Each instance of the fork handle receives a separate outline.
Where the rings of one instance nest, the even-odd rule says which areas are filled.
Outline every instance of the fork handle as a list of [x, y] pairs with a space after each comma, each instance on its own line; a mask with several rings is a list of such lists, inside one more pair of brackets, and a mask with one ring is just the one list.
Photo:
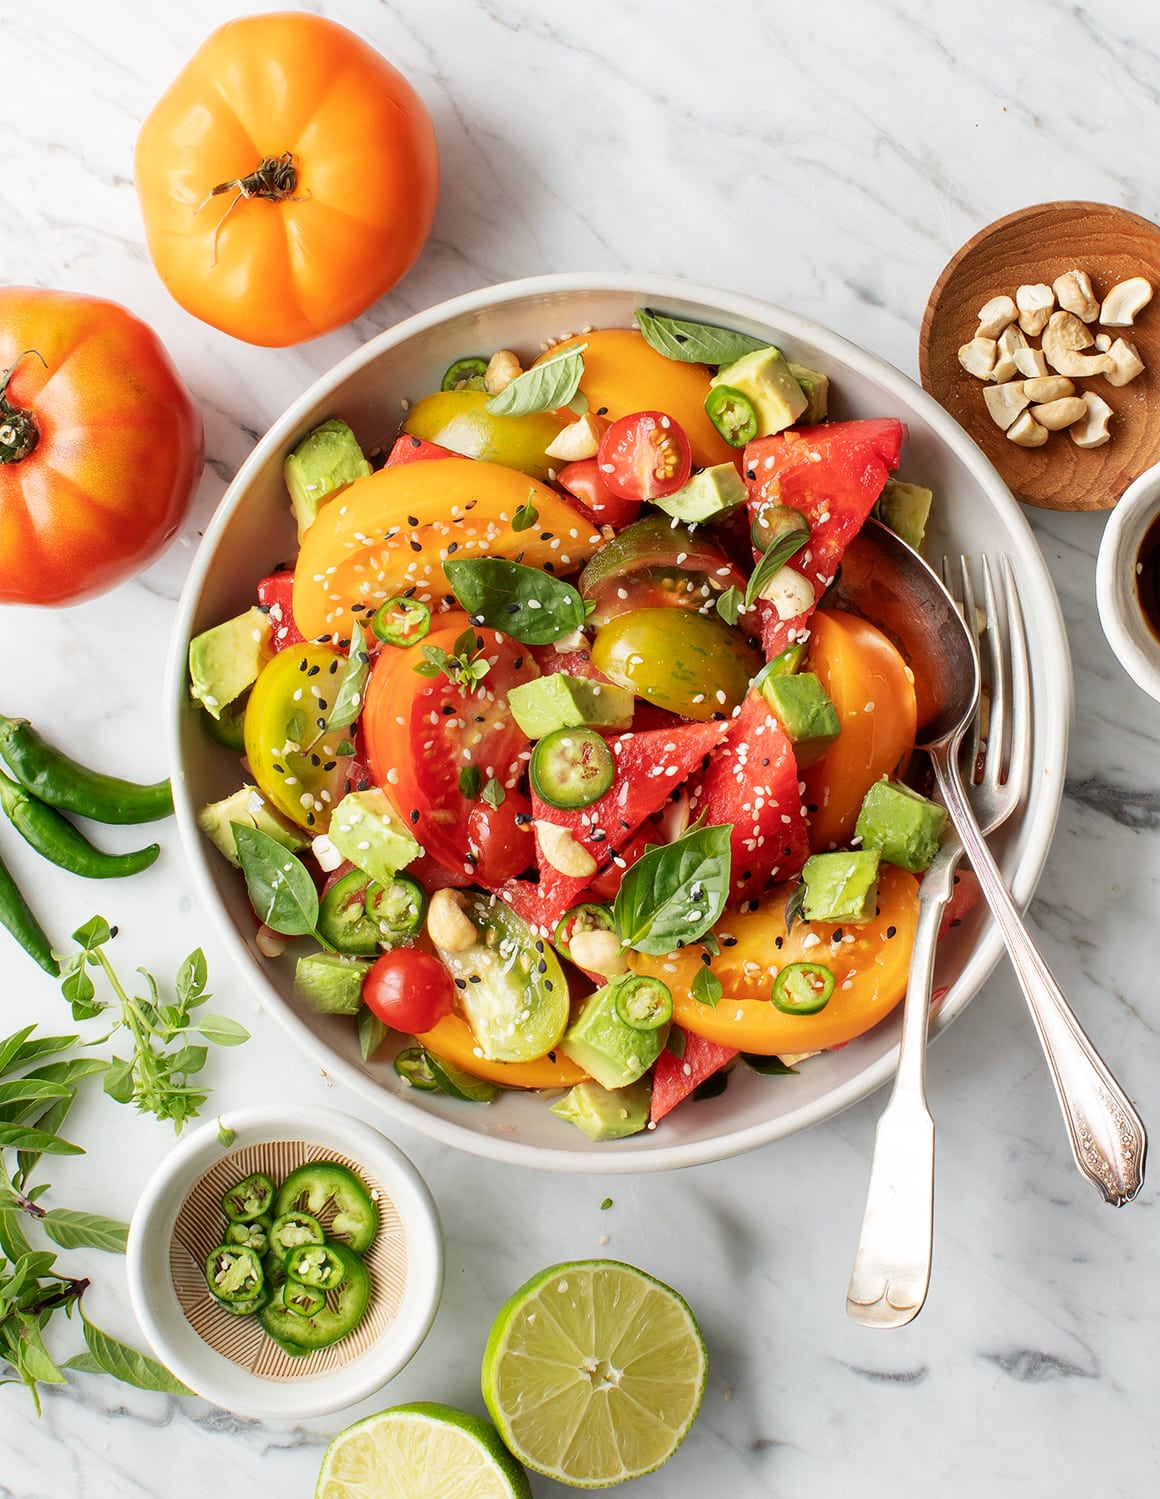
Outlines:
[[1068, 1130], [1073, 1155], [1080, 1172], [1093, 1182], [1107, 1202], [1120, 1207], [1132, 1199], [1142, 1186], [1146, 1149], [1146, 1133], [1139, 1115], [1089, 1040], [1023, 922], [973, 816], [966, 794], [956, 773], [934, 755], [935, 780], [1005, 942], [1018, 981], [1030, 1009]]
[[930, 1000], [941, 916], [950, 897], [962, 844], [953, 836], [941, 848], [919, 887], [919, 909], [903, 1011], [899, 1055], [893, 1087], [876, 1129], [864, 1215], [847, 1295], [846, 1310], [851, 1319], [865, 1326], [894, 1327], [909, 1323], [921, 1310], [929, 1284], [933, 1241], [934, 1123], [925, 1099], [925, 1062]]

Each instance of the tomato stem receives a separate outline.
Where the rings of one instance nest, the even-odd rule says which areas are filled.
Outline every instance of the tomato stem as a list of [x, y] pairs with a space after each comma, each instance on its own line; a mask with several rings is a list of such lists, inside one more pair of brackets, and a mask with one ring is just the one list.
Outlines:
[[40, 428], [32, 411], [12, 405], [8, 399], [7, 393], [10, 381], [19, 363], [32, 353], [45, 364], [43, 357], [35, 350], [25, 350], [3, 374], [0, 378], [0, 465], [18, 463], [34, 451], [40, 439]]
[[212, 188], [205, 198], [206, 203], [211, 197], [233, 191], [247, 199], [255, 197], [276, 201], [296, 201], [295, 192], [298, 185], [298, 174], [292, 153], [284, 152], [279, 157], [267, 156], [262, 158], [257, 168], [247, 176], [223, 182]]

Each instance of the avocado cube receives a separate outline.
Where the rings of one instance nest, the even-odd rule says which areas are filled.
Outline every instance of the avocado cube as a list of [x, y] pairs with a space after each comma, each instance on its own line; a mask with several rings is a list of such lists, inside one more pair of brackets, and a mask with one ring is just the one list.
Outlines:
[[265, 833], [290, 850], [295, 851], [305, 848], [310, 841], [302, 830], [290, 824], [266, 801], [256, 786], [246, 785], [223, 800], [205, 805], [197, 816], [199, 828], [231, 863], [240, 868], [233, 828], [234, 824], [247, 825]]
[[273, 654], [271, 642], [272, 630], [269, 615], [255, 605], [243, 614], [215, 626], [194, 637], [189, 646], [189, 667], [190, 693], [216, 721], [221, 712], [255, 682], [262, 668]]
[[772, 345], [749, 353], [727, 366], [722, 367], [710, 381], [710, 386], [728, 385], [743, 394], [753, 405], [757, 418], [759, 436], [772, 434], [792, 425], [807, 409], [808, 399], [781, 352]]
[[651, 1084], [647, 1078], [611, 1091], [592, 1080], [586, 1080], [574, 1086], [567, 1095], [551, 1106], [551, 1112], [574, 1125], [591, 1141], [603, 1141], [625, 1137], [642, 1131], [648, 1124], [651, 1104]]
[[625, 1024], [617, 1013], [615, 1005], [616, 980], [589, 996], [578, 1017], [566, 1031], [560, 1045], [565, 1054], [606, 1089], [619, 1090], [640, 1079], [655, 1062], [665, 1044], [669, 1027], [663, 1025], [651, 1030], [637, 1030]]
[[936, 853], [948, 818], [945, 809], [901, 783], [884, 779], [873, 784], [866, 794], [856, 824], [855, 833], [864, 849], [877, 849], [883, 860], [912, 873], [918, 873], [928, 868]]
[[933, 498], [932, 491], [926, 487], [888, 478], [873, 512], [886, 525], [915, 550], [921, 550]]
[[760, 690], [773, 715], [777, 718], [793, 744], [798, 765], [803, 767], [818, 759], [840, 734], [840, 720], [836, 709], [817, 675], [808, 671], [785, 675], [770, 674], [760, 683]]
[[364, 791], [349, 792], [335, 807], [328, 832], [331, 842], [342, 856], [382, 885], [389, 885], [394, 875], [424, 851], [400, 817], [381, 788], [371, 787]]
[[721, 518], [731, 513], [748, 500], [748, 492], [734, 464], [726, 462], [708, 467], [693, 474], [683, 487], [672, 494], [656, 498], [653, 503], [672, 517], [689, 524], [703, 523]]
[[822, 373], [789, 360], [788, 368], [806, 396], [807, 404], [801, 420], [806, 424], [815, 424], [824, 420], [828, 414], [829, 377]]
[[806, 862], [802, 871], [805, 894], [802, 910], [806, 920], [860, 924], [870, 921], [876, 915], [878, 873], [880, 858], [878, 850], [862, 848], [814, 854]]
[[348, 424], [340, 419], [330, 419], [308, 433], [284, 460], [283, 474], [297, 523], [299, 541], [316, 517], [320, 508], [333, 494], [361, 477], [371, 474], [372, 470]]
[[360, 1007], [363, 982], [372, 965], [371, 960], [323, 952], [303, 954], [297, 961], [294, 982], [295, 994], [317, 1012], [327, 1014], [356, 1015]]
[[588, 726], [598, 727], [629, 728], [633, 715], [634, 695], [625, 688], [563, 673], [553, 673], [510, 688], [507, 702], [520, 729], [531, 738], [538, 739], [558, 729]]

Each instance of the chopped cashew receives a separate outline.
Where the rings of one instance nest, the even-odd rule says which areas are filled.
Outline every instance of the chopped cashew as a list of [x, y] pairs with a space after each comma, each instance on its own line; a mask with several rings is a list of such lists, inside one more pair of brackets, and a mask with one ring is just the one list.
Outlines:
[[1114, 286], [1105, 298], [1100, 311], [1099, 321], [1106, 327], [1124, 327], [1133, 325], [1134, 318], [1152, 298], [1153, 288], [1146, 278], [1137, 275]]
[[1024, 411], [1007, 430], [1007, 438], [1021, 447], [1040, 447], [1047, 442], [1049, 435], [1048, 430], [1037, 423], [1028, 411]]
[[463, 908], [464, 897], [454, 890], [448, 888], [435, 891], [430, 898], [427, 916], [427, 932], [434, 945], [448, 952], [456, 953], [466, 951], [478, 941], [478, 932]]
[[1030, 336], [1037, 336], [1042, 332], [1055, 308], [1055, 298], [1051, 287], [1043, 283], [1021, 285], [1016, 291], [1015, 299], [1019, 314], [1019, 325], [1023, 332]]
[[1037, 423], [1051, 431], [1061, 430], [1084, 418], [1086, 414], [1085, 404], [1081, 396], [1067, 396], [1052, 401], [1036, 405], [1030, 413]]
[[539, 820], [534, 824], [542, 855], [551, 866], [561, 873], [579, 878], [586, 878], [596, 872], [597, 862], [590, 852], [574, 840], [571, 830], [546, 820]]
[[1026, 338], [1017, 326], [1011, 325], [1003, 330], [997, 342], [996, 362], [991, 377], [996, 383], [1005, 383], [1013, 379], [1018, 371], [1018, 361], [1019, 351], [1028, 347]]
[[606, 930], [577, 931], [569, 940], [571, 956], [576, 965], [590, 973], [608, 977], [627, 971], [628, 963], [619, 939], [614, 932]]
[[1095, 348], [1100, 352], [1105, 353], [1109, 352], [1113, 341], [1111, 335], [1105, 332], [1100, 332], [1095, 335], [1094, 344]]
[[1025, 391], [1024, 383], [1020, 381], [1011, 381], [1002, 384], [988, 386], [983, 392], [988, 411], [995, 424], [1005, 430], [1010, 427], [1019, 415], [1029, 404], [1030, 398]]
[[976, 331], [976, 337], [995, 338], [1017, 318], [1016, 304], [1011, 297], [1004, 294], [993, 297], [986, 302], [979, 312], [979, 325]]
[[1110, 440], [1108, 423], [1113, 413], [1112, 408], [1099, 396], [1087, 391], [1082, 398], [1087, 409], [1087, 414], [1084, 420], [1073, 425], [1069, 430], [1073, 441], [1081, 448], [1093, 448], [1101, 446]]
[[1071, 312], [1063, 310], [1052, 314], [1043, 333], [1042, 348], [1048, 363], [1057, 373], [1071, 377], [1104, 374], [1114, 367], [1108, 354], [1085, 355], [1078, 352], [1091, 346], [1094, 338], [1083, 322]]
[[1024, 388], [1030, 400], [1037, 403], [1047, 402], [1075, 394], [1075, 387], [1072, 381], [1063, 376], [1055, 375], [1047, 375], [1043, 377], [1024, 381]]
[[515, 379], [523, 372], [518, 358], [511, 350], [499, 350], [490, 357], [485, 376], [485, 382], [488, 393], [499, 394]]
[[1094, 296], [1090, 277], [1087, 272], [1077, 269], [1071, 269], [1055, 279], [1053, 288], [1060, 307], [1072, 313], [1084, 323], [1090, 323], [1096, 320], [1100, 311], [1100, 304]]
[[592, 413], [587, 413], [562, 429], [545, 449], [546, 456], [567, 462], [571, 462], [595, 456], [599, 448], [600, 440], [609, 424], [607, 420]]
[[762, 590], [760, 596], [773, 604], [780, 620], [792, 619], [809, 609], [815, 601], [815, 591], [809, 580], [786, 563], [771, 577]]
[[961, 365], [967, 372], [981, 379], [990, 379], [994, 367], [997, 349], [996, 341], [990, 338], [976, 337], [969, 342], [961, 346], [958, 351], [958, 358]]
[[1013, 355], [1017, 370], [1022, 375], [1030, 379], [1046, 377], [1048, 373], [1048, 366], [1042, 350], [1025, 343], [1024, 347], [1016, 348]]
[[326, 834], [319, 834], [312, 841], [312, 852], [320, 867], [326, 874], [332, 872], [345, 862], [344, 857]]
[[1114, 364], [1114, 369], [1106, 373], [1107, 382], [1116, 387], [1124, 386], [1143, 371], [1144, 365], [1135, 346], [1121, 338], [1117, 338], [1107, 351]]

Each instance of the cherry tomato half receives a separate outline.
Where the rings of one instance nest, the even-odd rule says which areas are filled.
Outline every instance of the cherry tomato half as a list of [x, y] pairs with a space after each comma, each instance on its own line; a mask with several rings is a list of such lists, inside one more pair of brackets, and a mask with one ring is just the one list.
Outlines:
[[383, 1023], [400, 1032], [413, 1033], [430, 1030], [452, 1011], [453, 988], [451, 977], [439, 959], [419, 949], [399, 948], [385, 952], [375, 961], [364, 982], [363, 999], [367, 1006]]
[[593, 457], [574, 461], [559, 471], [557, 481], [573, 498], [582, 515], [595, 524], [608, 524], [618, 531], [636, 520], [640, 504], [639, 498], [625, 498], [613, 492], [605, 482], [597, 459]]
[[475, 861], [476, 880], [490, 889], [496, 889], [521, 873], [536, 861], [536, 853], [532, 822], [532, 804], [520, 791], [509, 790], [500, 804], [494, 807], [482, 799], [476, 802], [467, 817], [468, 851]]
[[673, 494], [687, 483], [692, 467], [691, 445], [683, 429], [670, 417], [660, 411], [641, 411], [613, 422], [602, 438], [597, 457], [600, 472], [609, 488], [624, 499], [651, 500]]

